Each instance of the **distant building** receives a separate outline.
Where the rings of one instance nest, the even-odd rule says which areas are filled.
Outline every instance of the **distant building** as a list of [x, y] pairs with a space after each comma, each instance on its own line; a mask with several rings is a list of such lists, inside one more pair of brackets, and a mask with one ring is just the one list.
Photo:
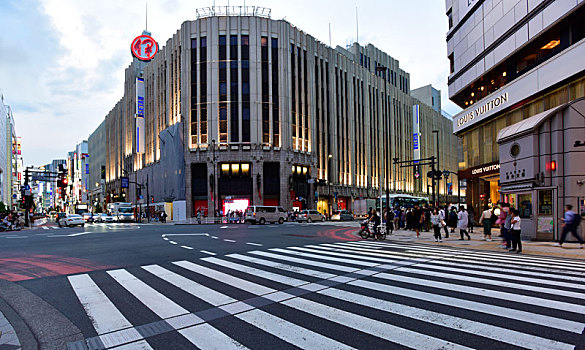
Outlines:
[[[463, 155], [459, 173], [467, 181], [467, 203], [479, 212], [483, 207], [500, 201], [507, 202], [521, 211], [523, 235], [528, 238], [545, 237], [556, 238], [560, 230], [556, 217], [561, 216], [564, 204], [571, 204], [585, 215], [585, 189], [582, 185], [585, 171], [578, 159], [585, 159], [585, 149], [582, 145], [585, 126], [585, 109], [580, 99], [585, 95], [585, 2], [552, 0], [471, 1], [447, 0], [446, 5], [449, 27], [447, 35], [448, 55], [450, 61], [449, 98], [464, 110], [453, 117], [453, 132], [462, 139]], [[514, 129], [520, 133], [515, 140]], [[549, 167], [554, 162], [559, 168]], [[518, 147], [512, 147], [517, 140]]]
[[441, 107], [441, 91], [434, 88], [430, 84], [425, 86], [411, 90], [411, 96], [419, 100], [427, 105], [432, 107], [436, 111], [440, 113], [442, 112]]
[[[360, 198], [376, 198], [386, 191], [428, 196], [430, 181], [426, 176], [415, 177], [414, 169], [395, 166], [391, 159], [412, 160], [416, 149], [422, 158], [436, 155], [436, 137], [432, 130], [439, 130], [441, 168], [456, 171], [456, 139], [452, 134], [450, 120], [441, 116], [439, 95], [432, 91], [429, 105], [411, 95], [409, 73], [401, 69], [398, 61], [372, 45], [363, 46], [355, 43], [347, 49], [328, 46], [284, 20], [271, 20], [269, 8], [239, 8], [237, 12], [218, 7], [209, 12], [198, 10], [198, 19], [184, 22], [179, 30], [161, 48], [157, 56], [147, 64], [136, 60], [127, 68], [124, 95], [105, 118], [106, 160], [106, 202], [123, 193], [131, 201], [144, 206], [150, 198], [157, 210], [164, 210], [176, 220], [188, 220], [200, 211], [212, 216], [217, 212], [245, 208], [249, 205], [279, 205], [288, 210], [314, 208], [327, 213], [337, 209], [353, 210], [353, 201]], [[138, 132], [136, 97], [144, 88], [144, 124]], [[136, 191], [141, 186], [120, 187], [123, 175], [142, 185], [149, 184], [149, 198], [142, 191], [142, 200]], [[442, 181], [439, 189], [445, 200], [446, 184]]]

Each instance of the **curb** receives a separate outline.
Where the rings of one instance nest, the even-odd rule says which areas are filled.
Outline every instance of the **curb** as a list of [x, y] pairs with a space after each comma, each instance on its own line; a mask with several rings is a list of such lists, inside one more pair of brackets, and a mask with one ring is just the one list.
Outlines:
[[7, 320], [10, 325], [14, 330], [19, 341], [21, 349], [38, 349], [38, 344], [31, 331], [21, 317], [0, 297], [0, 311], [4, 316]]
[[15, 283], [3, 280], [0, 280], [0, 308], [5, 303], [7, 313], [5, 315], [14, 328], [21, 343], [22, 349], [32, 349], [49, 350], [66, 349], [68, 343], [84, 339], [83, 335], [79, 329], [59, 311], [38, 296], [27, 289]]

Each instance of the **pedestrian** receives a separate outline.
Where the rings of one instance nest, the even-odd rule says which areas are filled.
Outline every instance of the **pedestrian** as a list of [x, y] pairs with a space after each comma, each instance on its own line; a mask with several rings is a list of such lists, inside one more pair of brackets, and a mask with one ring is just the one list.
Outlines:
[[431, 210], [427, 204], [424, 208], [424, 219], [423, 224], [425, 233], [426, 232], [430, 232], [431, 224], [430, 218], [431, 212]]
[[472, 233], [473, 233], [473, 229], [475, 224], [475, 212], [473, 206], [471, 206], [469, 207], [468, 216], [468, 222], [469, 232]]
[[442, 223], [441, 227], [442, 227], [445, 233], [445, 238], [449, 238], [449, 231], [446, 223], [447, 221], [446, 210], [447, 212], [448, 207], [446, 206], [444, 207], [439, 207], [439, 214], [441, 215], [442, 219]]
[[511, 214], [511, 228], [512, 248], [508, 251], [520, 253], [522, 252], [521, 233], [521, 219], [518, 214], [520, 213], [515, 209], [513, 208], [510, 210]]
[[201, 212], [198, 208], [197, 213], [196, 215], [198, 224], [201, 224]]
[[464, 207], [465, 206], [460, 206], [460, 210], [458, 214], [457, 221], [458, 228], [460, 231], [460, 237], [462, 237], [458, 240], [464, 240], [464, 235], [466, 235], [468, 239], [469, 240], [470, 240], [470, 236], [467, 230], [468, 228], [468, 214]]
[[166, 221], [167, 215], [165, 211], [162, 211], [160, 215], [161, 223], [166, 223]]
[[483, 211], [479, 221], [479, 224], [483, 224], [483, 228], [484, 234], [483, 240], [487, 240], [488, 242], [492, 242], [491, 231], [493, 219], [495, 216], [493, 212], [487, 205], [484, 206], [484, 211]]
[[394, 226], [396, 229], [396, 230], [400, 229], [400, 216], [401, 216], [399, 208], [395, 208], [394, 211]]
[[452, 206], [450, 211], [448, 220], [449, 222], [449, 227], [451, 227], [451, 233], [454, 233], [457, 226], [458, 215], [456, 211], [456, 207], [454, 206]]
[[422, 209], [417, 205], [415, 205], [415, 208], [413, 212], [413, 227], [417, 238], [420, 238], [420, 231], [423, 225], [425, 219], [425, 215], [423, 209]]
[[433, 227], [434, 232], [435, 242], [442, 242], [441, 231], [441, 223], [443, 220], [441, 215], [437, 209], [438, 208], [434, 208], [430, 216], [430, 221]]
[[572, 211], [572, 205], [568, 204], [565, 208], [564, 218], [559, 218], [563, 223], [563, 230], [560, 239], [559, 243], [555, 244], [555, 246], [562, 247], [563, 242], [564, 243], [569, 232], [578, 240], [580, 245], [579, 248], [582, 249], [585, 247], [585, 243], [582, 237], [577, 233], [577, 229], [579, 225], [581, 220], [580, 216], [576, 213]]

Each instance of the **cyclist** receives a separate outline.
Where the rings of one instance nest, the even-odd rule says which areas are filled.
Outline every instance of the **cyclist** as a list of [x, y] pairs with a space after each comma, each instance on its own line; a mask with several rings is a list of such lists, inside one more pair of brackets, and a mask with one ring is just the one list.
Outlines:
[[370, 221], [374, 222], [373, 223], [373, 233], [375, 238], [377, 239], [379, 234], [378, 230], [379, 224], [380, 226], [381, 221], [380, 217], [375, 209], [372, 210], [372, 215]]

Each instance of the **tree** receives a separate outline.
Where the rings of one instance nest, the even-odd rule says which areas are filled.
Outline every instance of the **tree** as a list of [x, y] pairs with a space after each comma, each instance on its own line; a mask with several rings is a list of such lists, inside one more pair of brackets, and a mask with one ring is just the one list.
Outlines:
[[0, 213], [5, 213], [7, 211], [7, 207], [6, 207], [5, 203], [4, 203], [0, 201]]

